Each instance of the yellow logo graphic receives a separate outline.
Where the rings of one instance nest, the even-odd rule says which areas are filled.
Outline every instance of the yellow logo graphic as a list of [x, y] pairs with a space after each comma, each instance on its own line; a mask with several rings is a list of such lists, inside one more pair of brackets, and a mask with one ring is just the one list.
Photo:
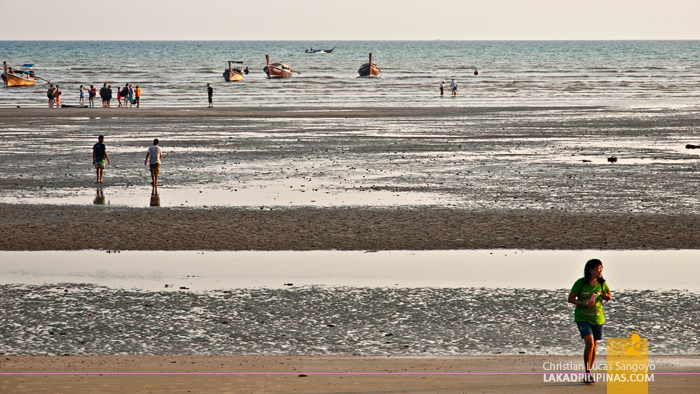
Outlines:
[[633, 331], [625, 338], [611, 338], [607, 339], [607, 360], [608, 364], [607, 379], [607, 394], [648, 394], [648, 382], [653, 380], [653, 374], [649, 374], [648, 353], [648, 339], [642, 337]]

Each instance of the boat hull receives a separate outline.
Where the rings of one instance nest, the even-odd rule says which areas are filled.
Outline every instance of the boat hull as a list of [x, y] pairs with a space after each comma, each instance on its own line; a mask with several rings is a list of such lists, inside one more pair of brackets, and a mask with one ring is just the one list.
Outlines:
[[12, 74], [5, 73], [3, 78], [2, 78], [6, 86], [11, 87], [15, 87], [32, 86], [36, 85], [36, 80], [32, 80], [23, 78]]
[[243, 81], [244, 77], [243, 74], [238, 72], [234, 71], [225, 70], [223, 74], [224, 79], [228, 82], [236, 82]]
[[358, 73], [361, 77], [372, 76], [378, 76], [381, 70], [375, 65], [377, 64], [371, 64], [367, 63], [363, 65], [362, 65], [358, 71]]
[[266, 66], [263, 70], [268, 76], [270, 78], [288, 78], [292, 76], [292, 72], [282, 69], [278, 68], [274, 66], [269, 66], [271, 67]]

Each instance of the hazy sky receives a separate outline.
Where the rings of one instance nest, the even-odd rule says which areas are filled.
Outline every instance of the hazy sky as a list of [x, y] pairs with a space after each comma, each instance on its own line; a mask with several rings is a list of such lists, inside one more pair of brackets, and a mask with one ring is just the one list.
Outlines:
[[39, 0], [23, 1], [1, 0], [2, 8], [0, 15], [0, 40], [320, 40], [521, 40], [700, 39], [700, 0], [496, 0], [476, 1], [454, 0], [293, 0], [271, 1], [249, 0]]

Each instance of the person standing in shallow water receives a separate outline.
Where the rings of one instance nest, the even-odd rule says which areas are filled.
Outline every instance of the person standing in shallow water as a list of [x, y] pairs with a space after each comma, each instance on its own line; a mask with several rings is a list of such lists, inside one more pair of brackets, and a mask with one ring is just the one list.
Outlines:
[[107, 96], [107, 85], [108, 84], [104, 83], [102, 88], [100, 89], [99, 94], [101, 97], [102, 103], [102, 107], [106, 107], [107, 106], [106, 102]]
[[601, 261], [597, 259], [591, 259], [586, 264], [584, 270], [584, 277], [577, 280], [572, 287], [568, 298], [568, 302], [576, 305], [574, 316], [576, 325], [585, 344], [584, 353], [584, 364], [586, 371], [585, 383], [595, 383], [591, 375], [591, 368], [594, 363], [597, 349], [597, 341], [602, 340], [602, 331], [605, 321], [602, 300], [610, 301], [612, 297], [611, 292], [605, 280], [602, 276], [603, 266]]
[[135, 100], [137, 107], [138, 109], [140, 105], [141, 91], [140, 87], [137, 85], [134, 91], [135, 96]]
[[93, 165], [95, 166], [97, 179], [95, 183], [103, 183], [103, 177], [105, 166], [105, 159], [109, 165], [111, 164], [110, 160], [106, 151], [106, 147], [104, 143], [104, 136], [100, 135], [98, 138], [98, 143], [93, 146]]
[[56, 107], [59, 108], [61, 107], [60, 98], [60, 97], [62, 93], [59, 85], [56, 85], [55, 89], [55, 93]]
[[54, 86], [52, 85], [51, 84], [49, 88], [47, 91], [47, 95], [49, 108], [53, 108], [54, 104]]
[[94, 99], [96, 96], [96, 91], [93, 85], [90, 85], [90, 88], [88, 92], [89, 102], [89, 106], [90, 108], [94, 108]]
[[208, 108], [213, 108], [213, 89], [209, 83], [207, 84], [208, 100], [209, 105]]
[[444, 96], [444, 87], [445, 81], [443, 80], [440, 85], [440, 95], [441, 97]]
[[84, 105], [85, 91], [86, 90], [83, 85], [80, 85], [79, 90], [79, 105], [82, 106]]
[[162, 151], [158, 144], [159, 144], [159, 140], [154, 138], [153, 145], [148, 148], [147, 154], [144, 163], [144, 165], [150, 164], [150, 171], [152, 180], [151, 185], [158, 186], [158, 180], [160, 169]]
[[451, 88], [452, 96], [456, 96], [457, 94], [457, 84], [455, 80], [454, 81], [454, 77], [451, 82]]

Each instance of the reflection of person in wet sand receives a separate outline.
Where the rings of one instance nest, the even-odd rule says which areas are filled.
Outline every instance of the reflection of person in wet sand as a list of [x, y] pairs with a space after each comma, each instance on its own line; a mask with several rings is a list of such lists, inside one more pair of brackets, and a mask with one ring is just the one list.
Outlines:
[[157, 186], [153, 186], [152, 189], [150, 199], [150, 206], [153, 207], [160, 207], [160, 199]]
[[148, 148], [147, 154], [144, 163], [145, 166], [149, 162], [150, 157], [150, 171], [152, 180], [151, 185], [158, 186], [158, 178], [160, 170], [162, 151], [158, 145], [160, 140], [154, 138], [153, 145]]
[[111, 164], [110, 160], [106, 151], [106, 147], [104, 143], [104, 136], [100, 135], [98, 138], [98, 143], [93, 146], [93, 164], [96, 169], [96, 174], [97, 178], [96, 183], [103, 183], [103, 177], [105, 166], [105, 158], [107, 163]]
[[105, 205], [105, 197], [104, 193], [102, 189], [98, 188], [97, 190], [96, 188], [96, 195], [93, 201], [93, 204], [100, 205]]

